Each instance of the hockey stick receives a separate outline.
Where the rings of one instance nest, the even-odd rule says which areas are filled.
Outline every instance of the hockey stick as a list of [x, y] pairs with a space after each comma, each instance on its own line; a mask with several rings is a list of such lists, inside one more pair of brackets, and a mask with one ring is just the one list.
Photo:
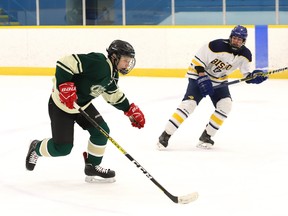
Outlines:
[[[227, 86], [241, 82], [246, 81], [248, 81], [253, 79], [258, 75], [256, 75], [252, 77], [247, 77], [240, 79], [229, 82], [222, 84], [219, 85], [214, 87], [214, 89], [217, 89], [222, 87]], [[263, 75], [261, 76], [267, 76], [275, 73], [282, 72], [286, 70], [288, 70], [288, 67], [283, 67], [285, 68], [275, 69], [277, 70], [272, 70], [267, 72]]]
[[132, 162], [136, 165], [136, 167], [140, 169], [143, 173], [148, 178], [159, 188], [175, 203], [186, 204], [196, 200], [198, 197], [198, 193], [196, 192], [181, 196], [175, 196], [168, 192], [161, 184], [157, 182], [155, 178], [145, 169], [129, 154], [106, 132], [99, 124], [95, 121], [83, 110], [81, 108], [78, 104], [74, 103], [74, 107], [96, 128], [107, 138], [108, 138], [113, 145], [119, 150]]

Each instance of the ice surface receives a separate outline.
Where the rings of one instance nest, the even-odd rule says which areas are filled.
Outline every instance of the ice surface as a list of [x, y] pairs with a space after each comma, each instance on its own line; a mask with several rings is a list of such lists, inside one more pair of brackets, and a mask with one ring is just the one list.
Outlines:
[[52, 77], [42, 77], [0, 76], [1, 112], [0, 189], [0, 215], [22, 215], [61, 216], [65, 215], [74, 216], [85, 215], [118, 216], [159, 215], [172, 216], [176, 215], [183, 216], [190, 215], [205, 216], [209, 215], [234, 216], [281, 216], [288, 215], [287, 200], [288, 189], [287, 182], [288, 153], [287, 128], [288, 117], [287, 80], [270, 80], [260, 85], [234, 84], [230, 89], [234, 102], [230, 115], [214, 138], [215, 144], [214, 149], [207, 151], [195, 148], [195, 146], [213, 110], [212, 104], [208, 98], [204, 99], [192, 115], [181, 126], [171, 139], [168, 149], [164, 151], [156, 150], [156, 142], [163, 130], [167, 121], [180, 102], [186, 89], [187, 80], [183, 78], [120, 77], [119, 85], [129, 99], [140, 107], [146, 116], [146, 127], [141, 130], [131, 127], [128, 118], [121, 112], [109, 105], [100, 97], [93, 102], [108, 123], [111, 131], [110, 135], [133, 157], [165, 188], [173, 195], [180, 196], [196, 191], [200, 194], [198, 200], [186, 205], [175, 204], [109, 141], [102, 166], [116, 170], [117, 180], [114, 184], [89, 184], [84, 182], [84, 166], [82, 155], [87, 146], [88, 133], [75, 126], [75, 137], [74, 148], [69, 156], [58, 158], [40, 158], [34, 172], [25, 171], [25, 158], [29, 144], [34, 139], [43, 139], [51, 136], [47, 107], [48, 99], [52, 86]]

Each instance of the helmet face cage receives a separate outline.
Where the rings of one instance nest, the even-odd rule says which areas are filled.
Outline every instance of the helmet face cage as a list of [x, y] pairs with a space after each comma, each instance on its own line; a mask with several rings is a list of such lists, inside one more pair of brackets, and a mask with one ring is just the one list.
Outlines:
[[120, 69], [119, 72], [124, 75], [128, 74], [134, 67], [136, 63], [136, 59], [135, 58], [131, 58], [131, 59], [127, 68], [125, 69]]
[[111, 59], [113, 54], [116, 54], [114, 55], [115, 57], [113, 58], [117, 58], [111, 63], [113, 63], [115, 68], [117, 68], [117, 66], [120, 60], [121, 56], [126, 56], [131, 58], [131, 60], [127, 69], [122, 69], [118, 71], [123, 74], [125, 74], [124, 75], [129, 73], [134, 67], [136, 62], [135, 57], [135, 53], [134, 49], [130, 43], [120, 40], [114, 40], [110, 45], [108, 49], [107, 50], [108, 54], [108, 58]]
[[246, 41], [248, 35], [247, 30], [247, 28], [243, 26], [239, 25], [235, 26], [233, 30], [232, 30], [229, 38], [230, 40], [230, 44], [233, 50], [238, 50], [242, 48], [236, 47], [231, 44], [231, 41], [233, 36], [235, 37], [242, 38], [243, 40], [243, 44], [241, 45], [244, 45]]

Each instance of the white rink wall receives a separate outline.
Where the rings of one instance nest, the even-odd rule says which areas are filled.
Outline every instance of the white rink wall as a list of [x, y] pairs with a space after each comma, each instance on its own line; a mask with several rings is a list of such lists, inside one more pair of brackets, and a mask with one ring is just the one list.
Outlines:
[[[25, 73], [25, 68], [54, 68], [57, 60], [64, 55], [74, 53], [101, 52], [106, 53], [106, 49], [114, 39], [120, 39], [125, 40], [131, 43], [135, 49], [137, 62], [135, 69], [151, 69], [152, 71], [172, 69], [186, 70], [194, 54], [203, 44], [215, 39], [229, 37], [231, 30], [234, 26], [132, 26], [111, 26], [61, 27], [51, 26], [29, 27], [0, 27], [1, 43], [1, 53], [0, 74], [4, 74], [12, 68], [17, 68]], [[288, 34], [288, 26], [268, 26], [268, 68], [282, 68], [287, 66]], [[255, 31], [254, 26], [246, 26], [248, 30], [248, 37], [246, 45], [251, 51], [254, 58], [254, 67], [255, 65]], [[39, 74], [41, 76], [41, 70], [37, 70]]]

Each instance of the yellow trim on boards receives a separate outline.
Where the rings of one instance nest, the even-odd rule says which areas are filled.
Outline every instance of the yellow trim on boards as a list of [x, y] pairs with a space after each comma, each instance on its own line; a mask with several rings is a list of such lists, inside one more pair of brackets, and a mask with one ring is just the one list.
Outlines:
[[[138, 68], [134, 68], [127, 76], [149, 77], [174, 77], [178, 78], [185, 77], [185, 76], [187, 69], [166, 69]], [[53, 76], [55, 72], [55, 68], [46, 68], [24, 67], [0, 67], [0, 75], [21, 76]], [[269, 76], [270, 78], [275, 79], [288, 79], [288, 71], [284, 71], [282, 72], [273, 74]], [[229, 78], [235, 78], [237, 79], [242, 78], [240, 71], [236, 70], [231, 75], [230, 73]]]
[[15, 76], [13, 75], [24, 76], [49, 76], [54, 75], [55, 71], [55, 68], [43, 68], [25, 67], [0, 67], [0, 75], [8, 75]]

